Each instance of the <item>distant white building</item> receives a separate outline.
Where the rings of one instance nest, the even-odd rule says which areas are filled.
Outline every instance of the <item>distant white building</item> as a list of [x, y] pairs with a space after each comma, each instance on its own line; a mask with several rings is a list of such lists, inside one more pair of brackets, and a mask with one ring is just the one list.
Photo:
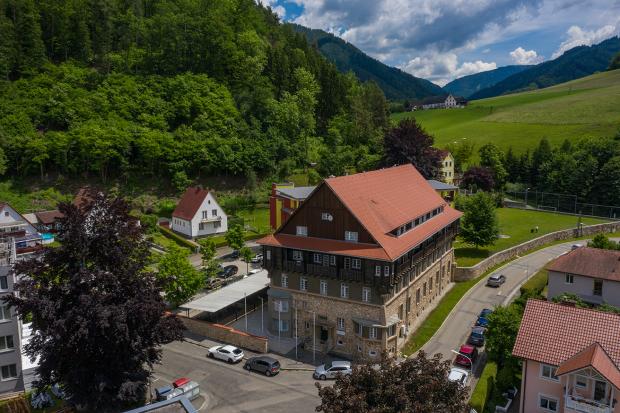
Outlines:
[[426, 110], [429, 109], [459, 108], [465, 107], [467, 104], [467, 100], [461, 97], [450, 95], [444, 96], [434, 96], [426, 98], [420, 102], [413, 106], [414, 110], [421, 108]]
[[226, 232], [228, 228], [227, 223], [227, 215], [217, 201], [213, 193], [200, 187], [189, 187], [180, 200], [172, 215], [171, 226], [172, 230], [189, 238], [192, 238]]

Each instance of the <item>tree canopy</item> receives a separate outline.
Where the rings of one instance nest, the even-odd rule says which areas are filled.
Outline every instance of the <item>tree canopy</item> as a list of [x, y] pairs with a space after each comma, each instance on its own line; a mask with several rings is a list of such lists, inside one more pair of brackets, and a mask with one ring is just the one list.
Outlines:
[[155, 275], [147, 269], [150, 258], [150, 252], [137, 221], [129, 216], [129, 206], [125, 201], [92, 192], [89, 197], [91, 201], [79, 207], [66, 203], [59, 204], [59, 209], [65, 216], [60, 219], [61, 227], [57, 235], [59, 246], [45, 250], [41, 257], [19, 262], [14, 269], [15, 274], [20, 274], [15, 287], [16, 294], [5, 297], [5, 302], [13, 307], [19, 316], [32, 318], [32, 338], [24, 349], [28, 357], [39, 357], [35, 386], [40, 389], [55, 383], [61, 383], [72, 402], [93, 411], [118, 411], [121, 407], [142, 401], [146, 393], [148, 377], [153, 366], [161, 357], [160, 345], [182, 338], [182, 324], [173, 316], [166, 316], [164, 303], [161, 296], [161, 285]]
[[159, 259], [158, 266], [158, 275], [163, 285], [167, 300], [174, 305], [177, 306], [190, 300], [205, 284], [205, 278], [202, 273], [193, 267], [189, 260], [189, 251], [173, 244], [169, 247], [167, 252]]
[[494, 244], [499, 234], [499, 225], [496, 210], [495, 201], [490, 194], [483, 192], [479, 192], [474, 195], [465, 198], [463, 207], [464, 209], [460, 225], [460, 236], [464, 241], [477, 247], [480, 247]]
[[460, 412], [465, 410], [467, 393], [460, 383], [447, 380], [451, 362], [442, 360], [439, 353], [429, 359], [424, 352], [420, 351], [417, 356], [408, 358], [398, 364], [386, 357], [378, 368], [370, 364], [355, 367], [351, 375], [339, 376], [333, 386], [323, 387], [317, 383], [321, 404], [315, 409], [320, 412], [341, 413], [355, 412], [364, 413], [395, 413], [405, 412], [416, 413], [439, 412]]

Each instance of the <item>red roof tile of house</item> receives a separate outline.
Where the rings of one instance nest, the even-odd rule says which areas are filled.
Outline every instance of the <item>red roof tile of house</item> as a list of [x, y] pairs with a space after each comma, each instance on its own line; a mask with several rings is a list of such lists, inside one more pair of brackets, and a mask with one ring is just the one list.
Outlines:
[[576, 274], [594, 278], [616, 281], [620, 281], [620, 251], [608, 250], [594, 248], [582, 247], [574, 250], [556, 259], [547, 266], [548, 271]]
[[558, 366], [595, 343], [600, 344], [616, 367], [620, 365], [620, 315], [576, 307], [539, 300], [528, 300], [513, 350], [513, 356], [521, 358]]
[[189, 187], [182, 196], [173, 213], [172, 216], [187, 220], [192, 220], [208, 194], [210, 192], [200, 187]]
[[46, 211], [36, 212], [35, 215], [39, 221], [41, 223], [47, 225], [55, 223], [56, 219], [61, 218], [65, 215], [58, 210], [49, 210], [51, 211]]
[[620, 371], [613, 361], [599, 343], [594, 343], [562, 363], [558, 368], [556, 372], [556, 376], [560, 376], [591, 367], [613, 384], [616, 388], [620, 388]]

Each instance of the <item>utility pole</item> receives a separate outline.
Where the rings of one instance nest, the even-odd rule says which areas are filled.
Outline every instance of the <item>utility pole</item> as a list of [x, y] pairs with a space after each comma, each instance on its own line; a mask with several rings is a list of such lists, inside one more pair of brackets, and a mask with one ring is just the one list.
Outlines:
[[295, 307], [295, 358], [297, 361], [298, 357], [298, 322], [297, 311], [297, 307]]
[[261, 302], [261, 334], [265, 335], [264, 334], [264, 321], [263, 310], [264, 304], [263, 299], [264, 298], [260, 297], [259, 298]]
[[316, 348], [315, 350], [316, 340], [316, 314], [317, 313], [313, 312], [313, 365], [315, 362], [315, 354]]
[[245, 328], [246, 334], [248, 331], [248, 321], [247, 302], [247, 296], [245, 292], [244, 294], [244, 307], [245, 315], [244, 313], [245, 323]]

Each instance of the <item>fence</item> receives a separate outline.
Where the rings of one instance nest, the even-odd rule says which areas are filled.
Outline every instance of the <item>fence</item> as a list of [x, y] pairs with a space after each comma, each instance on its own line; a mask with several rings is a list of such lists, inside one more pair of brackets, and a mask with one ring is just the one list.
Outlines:
[[596, 217], [601, 217], [615, 219], [620, 219], [620, 206], [612, 206], [589, 203], [580, 201], [577, 195], [562, 194], [534, 191], [524, 191], [522, 192], [506, 192], [505, 197], [505, 206], [515, 208], [524, 208], [545, 211], [557, 212]]

